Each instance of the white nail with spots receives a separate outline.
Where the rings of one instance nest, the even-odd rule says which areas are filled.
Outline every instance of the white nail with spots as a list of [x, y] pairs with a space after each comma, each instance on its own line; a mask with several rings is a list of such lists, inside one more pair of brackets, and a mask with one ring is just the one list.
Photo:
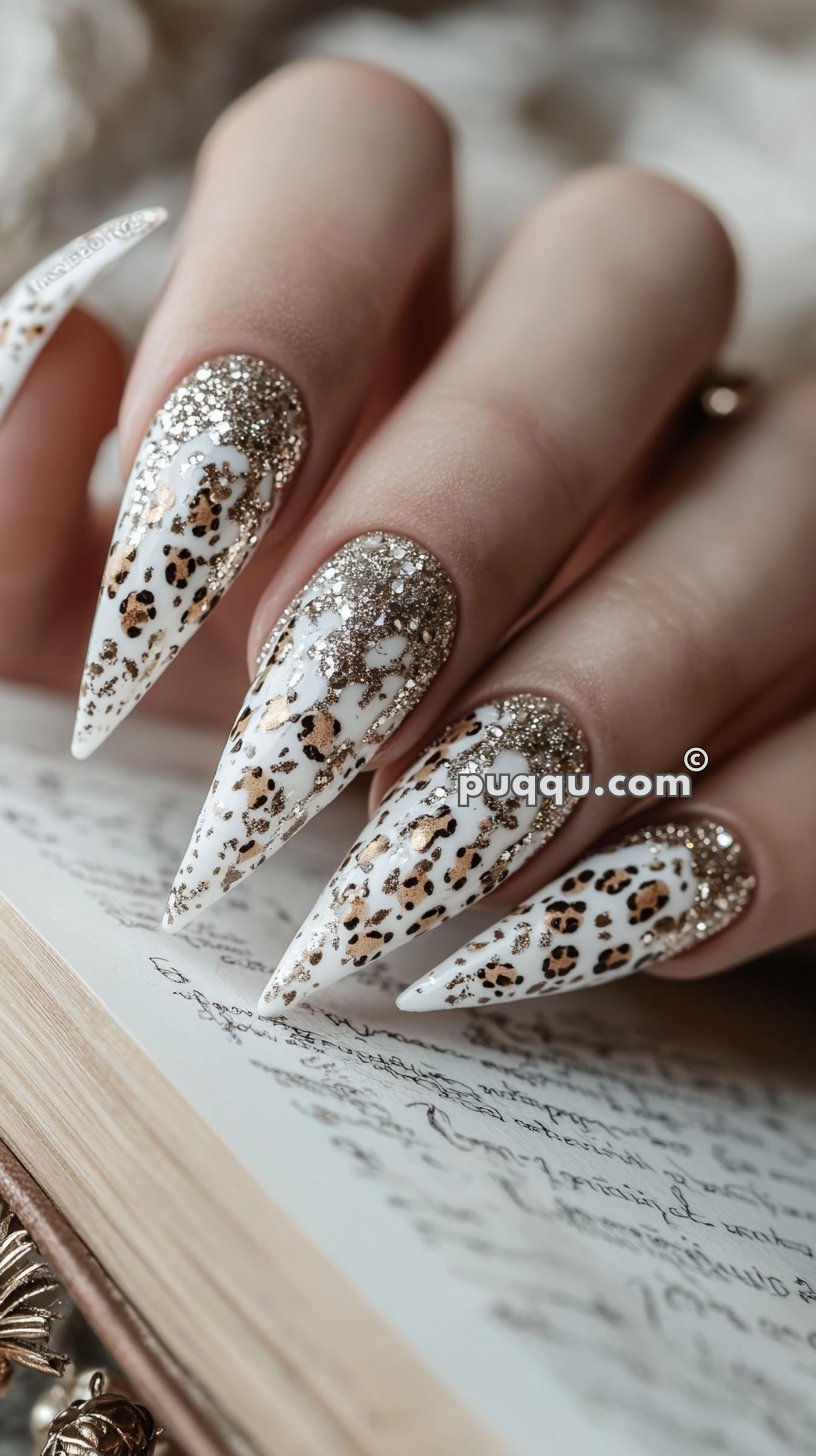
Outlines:
[[78, 299], [93, 282], [124, 257], [130, 250], [164, 223], [168, 214], [161, 208], [146, 208], [112, 219], [79, 236], [44, 259], [19, 280], [0, 301], [0, 421], [4, 417], [38, 356]]
[[745, 854], [728, 828], [703, 820], [691, 825], [662, 825], [644, 829], [617, 846], [594, 853], [404, 991], [396, 1003], [402, 1010], [416, 1012], [496, 1005], [600, 985], [674, 957], [727, 927], [749, 904], [756, 882]]
[[403, 537], [374, 532], [348, 542], [318, 570], [278, 622], [262, 654], [260, 670], [242, 705], [172, 889], [164, 924], [175, 931], [253, 871], [334, 798], [358, 774], [426, 692], [450, 652], [456, 625], [456, 595], [446, 572], [428, 551]]
[[[587, 747], [580, 729], [565, 707], [540, 696], [519, 694], [478, 707], [442, 736], [392, 789], [332, 879], [282, 959], [261, 1000], [259, 1014], [270, 1018], [439, 924], [480, 899], [541, 847], [570, 815], [579, 800], [569, 793], [561, 802], [489, 792], [502, 776], [579, 775], [587, 767]], [[486, 790], [475, 796], [460, 794], [460, 780], [477, 776], [486, 782]]]
[[73, 745], [75, 757], [86, 758], [134, 708], [218, 604], [252, 554], [281, 507], [307, 447], [308, 432], [304, 405], [294, 385], [267, 361], [244, 355], [227, 355], [203, 363], [181, 381], [155, 416], [138, 454], [127, 485], [108, 558], [82, 680]]

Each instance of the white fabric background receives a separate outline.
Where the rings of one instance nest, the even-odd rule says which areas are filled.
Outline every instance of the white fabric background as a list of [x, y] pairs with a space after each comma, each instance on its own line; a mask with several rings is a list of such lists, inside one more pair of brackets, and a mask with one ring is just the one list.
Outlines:
[[[431, 90], [456, 119], [462, 142], [463, 277], [470, 280], [515, 217], [565, 170], [615, 157], [657, 166], [687, 180], [718, 205], [737, 239], [744, 266], [743, 307], [731, 356], [772, 373], [816, 360], [816, 11], [810, 0], [510, 0], [486, 5], [420, 3], [365, 8], [302, 0], [0, 0], [0, 52], [4, 59], [0, 106], [0, 283], [8, 282], [37, 256], [70, 234], [132, 203], [165, 202], [178, 218], [188, 181], [190, 160], [207, 125], [231, 97], [287, 55], [328, 50], [375, 59], [403, 70]], [[133, 255], [125, 280], [110, 279], [103, 298], [132, 337], [155, 285], [157, 241], [146, 259]]]
[[[773, 374], [816, 363], [816, 6], [809, 0], [512, 0], [486, 5], [421, 3], [365, 8], [297, 0], [0, 0], [0, 288], [70, 235], [130, 206], [162, 202], [179, 218], [198, 141], [228, 100], [286, 57], [323, 50], [364, 57], [399, 68], [429, 89], [454, 117], [461, 137], [462, 285], [468, 287], [515, 218], [562, 173], [612, 157], [657, 166], [692, 184], [719, 207], [738, 244], [744, 271], [742, 311], [730, 354], [733, 360]], [[133, 340], [158, 284], [157, 251], [173, 248], [169, 228], [96, 293], [104, 312]], [[0, 1407], [0, 1456], [23, 1456], [29, 1450], [13, 1400]]]

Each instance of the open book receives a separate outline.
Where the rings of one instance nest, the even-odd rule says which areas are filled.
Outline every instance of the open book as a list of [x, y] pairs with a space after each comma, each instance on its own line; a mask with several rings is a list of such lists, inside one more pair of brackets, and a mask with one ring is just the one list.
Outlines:
[[274, 1456], [673, 1456], [789, 1456], [816, 1448], [816, 1064], [812, 990], [804, 969], [775, 967], [684, 987], [643, 979], [507, 1009], [408, 1017], [393, 1009], [396, 991], [488, 920], [458, 920], [274, 1025], [251, 1016], [270, 969], [363, 820], [363, 801], [351, 792], [183, 937], [165, 938], [157, 921], [221, 744], [136, 716], [93, 761], [79, 766], [68, 758], [69, 706], [24, 690], [2, 690], [0, 801], [3, 977], [0, 1022], [0, 1130], [234, 1431], [236, 1448]]

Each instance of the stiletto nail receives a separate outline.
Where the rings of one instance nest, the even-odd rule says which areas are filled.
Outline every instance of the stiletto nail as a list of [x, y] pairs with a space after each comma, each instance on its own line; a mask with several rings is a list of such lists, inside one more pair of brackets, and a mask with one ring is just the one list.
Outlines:
[[274, 520], [307, 447], [307, 425], [304, 403], [292, 382], [264, 360], [244, 355], [227, 355], [201, 364], [182, 380], [155, 416], [134, 464], [110, 548], [81, 687], [72, 752], [79, 758], [86, 758], [140, 700], [220, 601]]
[[[260, 1002], [259, 1015], [273, 1016], [446, 920], [485, 895], [539, 849], [563, 823], [578, 802], [576, 795], [527, 801], [522, 797], [500, 795], [502, 775], [577, 775], [587, 768], [588, 752], [581, 730], [564, 707], [540, 696], [518, 695], [483, 705], [452, 727], [392, 789], [330, 882], [283, 957]], [[486, 792], [460, 804], [459, 781], [466, 773], [486, 777]]]
[[361, 770], [422, 697], [449, 654], [456, 626], [456, 593], [445, 571], [431, 554], [408, 538], [375, 532], [349, 541], [316, 572], [277, 624], [260, 658], [261, 667], [237, 718], [174, 885], [164, 924], [174, 930], [261, 864], [327, 804]]
[[748, 859], [729, 829], [712, 821], [700, 821], [687, 825], [666, 824], [643, 829], [617, 845], [590, 856], [406, 990], [396, 1003], [404, 1011], [427, 1011], [498, 1004], [603, 984], [678, 955], [729, 926], [750, 902], [757, 884]]
[[6, 413], [38, 355], [80, 296], [92, 282], [113, 266], [136, 245], [163, 224], [168, 214], [160, 207], [136, 211], [110, 220], [76, 238], [50, 255], [20, 279], [0, 301], [0, 421]]

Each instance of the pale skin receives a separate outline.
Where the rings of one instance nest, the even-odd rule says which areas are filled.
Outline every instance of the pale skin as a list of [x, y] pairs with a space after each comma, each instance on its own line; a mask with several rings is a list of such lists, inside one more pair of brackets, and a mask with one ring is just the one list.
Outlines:
[[[452, 144], [445, 121], [425, 98], [401, 79], [370, 67], [326, 60], [287, 68], [229, 110], [204, 145], [176, 264], [127, 378], [118, 347], [100, 323], [75, 310], [41, 356], [0, 430], [0, 673], [76, 692], [112, 523], [111, 512], [90, 507], [86, 484], [99, 442], [118, 421], [125, 475], [153, 413], [180, 379], [200, 361], [229, 352], [272, 359], [300, 387], [311, 419], [312, 446], [275, 528], [221, 607], [150, 694], [150, 710], [228, 728], [264, 639], [295, 593], [338, 546], [375, 528], [418, 539], [444, 564], [458, 590], [460, 615], [454, 650], [425, 697], [377, 757], [371, 791], [374, 804], [437, 731], [472, 706], [511, 692], [541, 692], [568, 705], [588, 735], [596, 778], [677, 768], [688, 745], [705, 745], [713, 765], [696, 787], [692, 811], [731, 825], [754, 862], [759, 888], [750, 909], [727, 931], [664, 968], [661, 974], [703, 976], [813, 933], [816, 724], [816, 577], [811, 566], [816, 527], [816, 382], [805, 378], [782, 387], [733, 424], [677, 428], [678, 413], [724, 345], [734, 307], [738, 271], [728, 235], [705, 203], [665, 179], [623, 168], [588, 171], [542, 200], [514, 234], [476, 296], [454, 320], [448, 281], [454, 226]], [[550, 845], [495, 893], [496, 914], [521, 901], [611, 833], [632, 804], [608, 798], [586, 800]]]

